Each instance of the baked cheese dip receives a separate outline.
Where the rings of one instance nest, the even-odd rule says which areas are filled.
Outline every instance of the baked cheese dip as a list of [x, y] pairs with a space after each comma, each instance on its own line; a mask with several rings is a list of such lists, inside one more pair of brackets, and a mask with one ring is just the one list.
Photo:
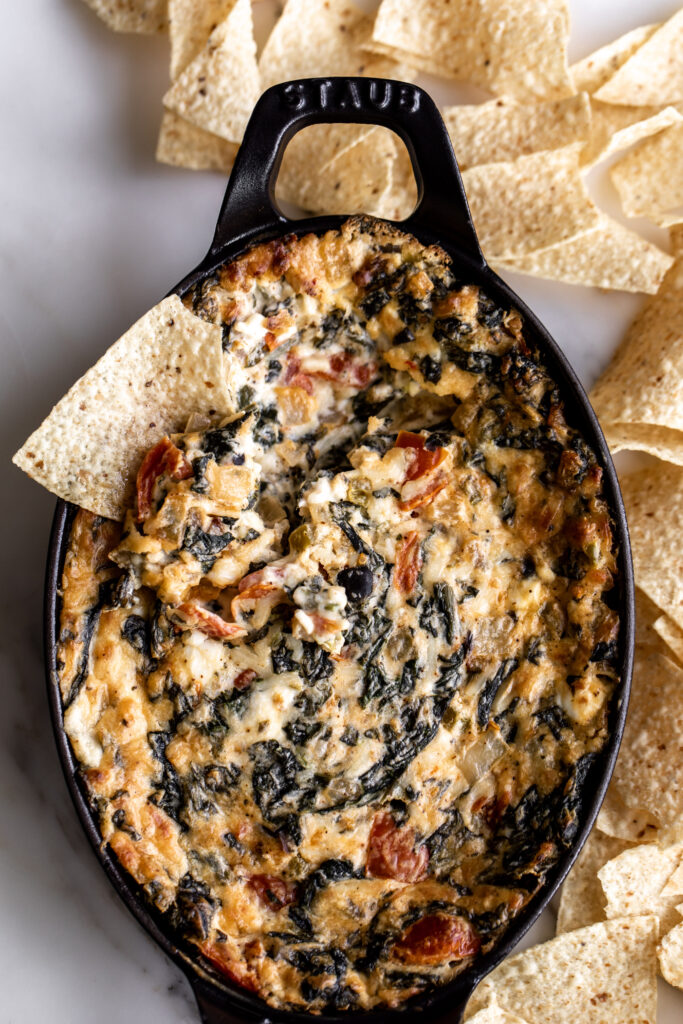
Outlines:
[[456, 277], [447, 255], [377, 221], [357, 218], [322, 236], [289, 237], [254, 248], [197, 285], [183, 300], [193, 312], [221, 327], [239, 408], [223, 423], [190, 422], [185, 434], [162, 438], [139, 466], [136, 500], [122, 525], [78, 511], [64, 568], [59, 667], [66, 727], [106, 842], [172, 927], [221, 972], [277, 1007], [325, 1011], [395, 1005], [450, 980], [498, 942], [576, 835], [583, 783], [608, 734], [609, 705], [615, 687], [618, 620], [610, 602], [616, 567], [610, 515], [601, 493], [601, 467], [583, 437], [567, 423], [557, 386], [526, 339], [523, 318]]

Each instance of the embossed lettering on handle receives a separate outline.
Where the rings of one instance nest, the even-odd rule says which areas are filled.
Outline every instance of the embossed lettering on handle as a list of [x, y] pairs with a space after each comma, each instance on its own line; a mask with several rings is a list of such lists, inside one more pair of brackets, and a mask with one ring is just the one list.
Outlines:
[[219, 218], [211, 253], [216, 256], [225, 245], [250, 237], [281, 224], [284, 232], [292, 223], [280, 212], [274, 197], [274, 187], [286, 145], [299, 130], [316, 123], [360, 123], [381, 125], [402, 137], [410, 156], [418, 188], [418, 205], [403, 226], [420, 236], [420, 227], [460, 247], [464, 256], [479, 266], [484, 265], [451, 143], [441, 115], [429, 95], [417, 86], [399, 81], [365, 77], [326, 77], [298, 80], [273, 86], [262, 95], [255, 107], [235, 162]]

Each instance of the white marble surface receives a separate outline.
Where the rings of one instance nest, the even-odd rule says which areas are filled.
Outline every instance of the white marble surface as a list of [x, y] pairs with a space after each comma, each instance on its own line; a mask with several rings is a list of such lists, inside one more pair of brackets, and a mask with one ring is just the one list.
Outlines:
[[[3, 235], [0, 274], [0, 462], [5, 468], [0, 580], [0, 681], [3, 713], [0, 717], [0, 1024], [120, 1024], [138, 1021], [190, 1024], [198, 1020], [188, 985], [117, 900], [85, 841], [62, 780], [48, 718], [41, 653], [41, 613], [44, 560], [54, 500], [7, 463], [11, 455], [76, 377], [203, 255], [209, 241], [225, 183], [217, 176], [170, 169], [154, 163], [154, 148], [160, 100], [166, 85], [166, 40], [110, 34], [79, 0], [5, 0], [0, 38], [0, 219]], [[513, 285], [547, 323], [587, 384], [595, 378], [642, 299], [637, 297], [512, 278]], [[574, 59], [638, 24], [670, 15], [676, 0], [572, 0]], [[661, 983], [659, 1024], [683, 1020], [683, 996]], [[442, 101], [473, 97], [473, 93], [424, 79]], [[614, 196], [599, 171], [591, 181], [604, 204], [616, 213]], [[553, 916], [548, 911], [524, 943], [552, 936]], [[269, 0], [257, 6], [264, 21], [275, 5]]]

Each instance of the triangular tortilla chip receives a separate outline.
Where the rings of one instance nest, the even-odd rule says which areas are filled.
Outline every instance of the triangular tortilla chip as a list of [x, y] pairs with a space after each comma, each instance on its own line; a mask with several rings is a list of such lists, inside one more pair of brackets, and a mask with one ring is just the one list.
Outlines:
[[[648, 821], [660, 828], [672, 825], [683, 812], [683, 751], [681, 746], [683, 731], [683, 670], [670, 659], [655, 651], [638, 652], [635, 660], [633, 685], [625, 732], [610, 788], [614, 788], [624, 807], [645, 814], [641, 822]], [[619, 826], [599, 819], [599, 827], [625, 838], [636, 838], [633, 833], [643, 830]], [[648, 841], [647, 827], [641, 837]]]
[[646, 453], [683, 467], [683, 433], [678, 430], [670, 430], [664, 427], [635, 423], [611, 423], [602, 425], [608, 445], [613, 454], [623, 451], [638, 451]]
[[163, 31], [167, 28], [167, 0], [84, 0], [88, 5], [113, 31], [151, 34]]
[[683, 100], [683, 10], [679, 10], [666, 22], [659, 26], [595, 93], [596, 98], [604, 102], [628, 105], [646, 105], [675, 103]]
[[663, 612], [667, 613], [683, 629], [683, 468], [660, 462], [656, 466], [623, 476], [620, 482], [626, 508], [632, 547], [636, 582]]
[[675, 908], [683, 896], [683, 891], [679, 885], [666, 885], [683, 860], [683, 842], [664, 847], [656, 843], [648, 843], [627, 849], [601, 867], [597, 873], [605, 896], [605, 912], [608, 919], [653, 914], [657, 917], [659, 924], [659, 935], [663, 934], [679, 921]]
[[324, 177], [329, 166], [336, 158], [369, 136], [377, 139], [382, 129], [372, 125], [331, 124], [310, 126], [298, 133], [287, 146], [276, 184], [276, 193], [278, 197], [305, 207], [306, 194], [310, 188], [321, 188], [325, 185], [319, 180]]
[[570, 146], [563, 149], [520, 157], [516, 160], [473, 167], [463, 173], [463, 180], [473, 219], [484, 254], [491, 260], [510, 259], [549, 247], [597, 226], [600, 221], [600, 214], [589, 195], [579, 170], [578, 146]]
[[611, 178], [620, 198], [625, 213], [632, 217], [643, 216], [664, 227], [683, 222], [683, 118], [669, 128], [642, 142], [612, 167]]
[[232, 142], [239, 142], [260, 91], [250, 0], [235, 0], [228, 15], [211, 34], [203, 50], [180, 74], [164, 97], [164, 105], [198, 126]]
[[[658, 956], [661, 973], [665, 980], [673, 986], [683, 989], [683, 923], [679, 923], [662, 938], [658, 951]], [[678, 908], [679, 914], [683, 914], [683, 903]]]
[[592, 119], [590, 137], [582, 153], [581, 160], [582, 166], [589, 167], [613, 153], [631, 146], [674, 125], [683, 123], [683, 117], [674, 106], [661, 107], [649, 106], [645, 107], [623, 106], [603, 103], [591, 98]]
[[657, 23], [638, 27], [593, 52], [570, 67], [570, 74], [576, 90], [594, 93], [610, 79], [616, 72], [653, 34], [661, 26]]
[[669, 656], [676, 659], [679, 664], [683, 666], [683, 630], [667, 615], [662, 615], [657, 618], [652, 626], [654, 630], [664, 643], [668, 649]]
[[670, 651], [655, 627], [656, 622], [661, 616], [661, 611], [657, 606], [640, 588], [635, 586], [635, 644], [641, 653], [647, 653], [644, 648], [649, 648], [668, 656], [672, 656]]
[[605, 920], [605, 898], [597, 873], [603, 865], [632, 845], [629, 841], [609, 836], [594, 828], [562, 887], [556, 927], [556, 934], [574, 930]]
[[363, 48], [371, 41], [373, 20], [350, 0], [289, 0], [269, 36], [260, 58], [259, 65], [263, 88], [288, 80], [317, 76], [360, 75], [380, 77], [404, 78], [403, 73], [398, 74], [395, 61], [370, 54]]
[[390, 133], [376, 127], [357, 143], [339, 153], [326, 167], [324, 172], [306, 181], [299, 195], [299, 203], [307, 210], [318, 213], [375, 213], [392, 183], [392, 168], [396, 155], [396, 146]]
[[656, 917], [629, 917], [600, 923], [564, 934], [507, 959], [479, 984], [465, 1011], [465, 1020], [470, 1020], [475, 1012], [487, 1005], [493, 994], [501, 1007], [520, 1016], [531, 1024], [607, 1024], [656, 1024]]
[[171, 47], [171, 59], [170, 68], [172, 82], [201, 53], [214, 29], [225, 20], [234, 4], [234, 0], [168, 0], [169, 24], [169, 31]]
[[558, 99], [573, 94], [567, 64], [566, 53], [569, 31], [569, 12], [565, 0], [470, 0], [466, 3], [454, 3], [444, 0], [383, 0], [377, 13], [372, 44], [373, 50], [401, 59], [426, 72], [475, 83], [497, 94], [522, 99]]
[[235, 144], [199, 128], [182, 118], [173, 111], [164, 110], [157, 144], [156, 159], [162, 163], [198, 170], [209, 170], [229, 174], [239, 147]]
[[523, 103], [503, 97], [482, 104], [447, 107], [442, 112], [461, 171], [476, 165], [514, 160], [518, 157], [541, 151], [559, 149], [572, 143], [584, 141], [589, 138], [591, 116], [589, 99], [585, 93], [570, 98], [544, 103]]
[[590, 286], [635, 292], [655, 293], [674, 260], [654, 245], [597, 210], [597, 223], [590, 230], [581, 232], [541, 251], [515, 255], [504, 260], [496, 260], [499, 268], [578, 285]]
[[493, 998], [487, 1006], [476, 1012], [473, 1017], [469, 1018], [471, 1024], [528, 1024], [522, 1018], [501, 1008]]
[[596, 823], [598, 829], [607, 835], [628, 840], [634, 843], [640, 843], [654, 841], [661, 832], [657, 820], [643, 808], [634, 808], [627, 805], [613, 782], [609, 787], [599, 813]]
[[[659, 455], [656, 433], [646, 434], [643, 425], [660, 427], [660, 443], [670, 450], [677, 447], [683, 456], [683, 261], [678, 261], [668, 272], [659, 290], [635, 319], [611, 362], [592, 390], [589, 398], [614, 449], [628, 447], [628, 427], [640, 428], [641, 444], [631, 443], [631, 447], [648, 450]], [[637, 442], [639, 435], [635, 432], [632, 439]]]
[[203, 321], [187, 310], [177, 296], [171, 296], [157, 305], [132, 326], [66, 394], [13, 458], [13, 462], [53, 493], [100, 515], [121, 520], [133, 495], [135, 475], [143, 454], [165, 434], [182, 431], [192, 412], [216, 418], [235, 410], [235, 399], [228, 382], [228, 357], [223, 353], [221, 328]]

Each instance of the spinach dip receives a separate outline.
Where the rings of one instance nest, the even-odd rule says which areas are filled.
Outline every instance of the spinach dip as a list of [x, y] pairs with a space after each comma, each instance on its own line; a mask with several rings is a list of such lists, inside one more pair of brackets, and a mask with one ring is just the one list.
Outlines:
[[190, 422], [184, 434], [160, 439], [138, 469], [137, 499], [122, 525], [78, 511], [64, 568], [59, 662], [65, 725], [99, 819], [103, 838], [172, 928], [218, 970], [276, 1007], [326, 1011], [393, 1006], [450, 980], [498, 942], [576, 835], [583, 780], [607, 738], [610, 703], [616, 684], [617, 617], [611, 606], [616, 553], [596, 455], [566, 419], [557, 386], [528, 342], [520, 313], [498, 306], [470, 282], [458, 280], [445, 254], [372, 219], [356, 218], [323, 236], [292, 236], [258, 246], [201, 282], [183, 300], [197, 315], [222, 327], [227, 364], [238, 399], [234, 413], [223, 423]]

